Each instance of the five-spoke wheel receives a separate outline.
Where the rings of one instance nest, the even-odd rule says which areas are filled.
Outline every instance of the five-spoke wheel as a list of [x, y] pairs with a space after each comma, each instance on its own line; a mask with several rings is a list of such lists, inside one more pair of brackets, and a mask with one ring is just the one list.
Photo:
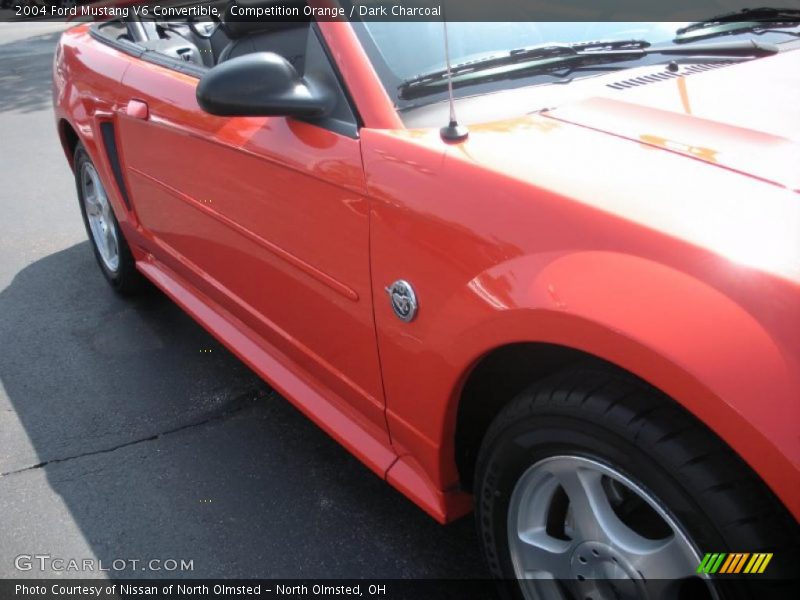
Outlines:
[[484, 436], [476, 466], [474, 486], [476, 517], [481, 543], [492, 574], [506, 582], [504, 590], [515, 597], [554, 600], [698, 600], [763, 597], [752, 578], [713, 578], [697, 569], [706, 552], [773, 552], [791, 557], [772, 573], [780, 577], [780, 569], [792, 569], [797, 543], [791, 537], [796, 528], [790, 516], [752, 471], [718, 438], [671, 399], [636, 378], [606, 366], [591, 363], [584, 367], [569, 369], [534, 384], [502, 408]]
[[632, 594], [636, 597], [653, 597], [659, 592], [669, 598], [670, 586], [660, 584], [658, 590], [645, 590], [646, 581], [677, 580], [693, 577], [701, 557], [673, 517], [669, 515], [652, 495], [617, 470], [592, 459], [576, 456], [555, 456], [540, 461], [528, 468], [513, 488], [508, 513], [509, 548], [515, 575], [533, 593], [537, 583], [528, 583], [530, 579], [549, 579], [572, 580], [583, 598], [623, 597]]
[[98, 170], [83, 146], [79, 144], [74, 153], [73, 165], [77, 190], [85, 226], [97, 260], [105, 277], [116, 291], [123, 294], [135, 293], [141, 288], [143, 279], [136, 268], [133, 256], [123, 234], [105, 186]]
[[119, 253], [118, 234], [116, 224], [112, 216], [112, 211], [107, 196], [94, 165], [90, 162], [84, 161], [81, 166], [80, 178], [83, 200], [91, 234], [95, 245], [105, 266], [112, 272], [116, 272], [119, 267]]

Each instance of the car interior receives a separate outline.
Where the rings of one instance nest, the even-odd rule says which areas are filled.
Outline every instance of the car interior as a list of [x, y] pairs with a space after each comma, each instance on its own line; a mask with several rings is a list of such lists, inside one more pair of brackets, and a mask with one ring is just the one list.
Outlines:
[[[257, 52], [270, 52], [280, 55], [292, 64], [300, 77], [313, 80], [330, 91], [335, 99], [331, 112], [324, 117], [304, 120], [349, 137], [358, 137], [359, 120], [337, 72], [328, 57], [324, 45], [310, 19], [296, 20], [237, 18], [232, 11], [233, 5], [259, 7], [275, 5], [277, 0], [222, 0], [204, 5], [217, 7], [222, 19], [192, 19], [177, 21], [131, 16], [95, 25], [93, 31], [96, 37], [140, 58], [200, 77], [211, 68], [234, 58]], [[281, 7], [290, 6], [288, 0], [281, 0]], [[299, 2], [300, 14], [305, 3]], [[197, 1], [189, 6], [198, 6]]]
[[[310, 21], [306, 19], [301, 21], [276, 19], [258, 20], [234, 16], [233, 6], [264, 7], [277, 4], [276, 0], [224, 0], [203, 4], [217, 9], [222, 19], [200, 18], [190, 18], [183, 21], [165, 20], [154, 17], [140, 17], [135, 15], [101, 24], [97, 29], [104, 37], [117, 41], [129, 42], [145, 50], [199, 67], [209, 68], [236, 57], [255, 52], [273, 52], [286, 58], [301, 75], [304, 71], [304, 59], [306, 54]], [[297, 3], [301, 13], [304, 3]], [[280, 2], [281, 6], [290, 6], [288, 2]]]

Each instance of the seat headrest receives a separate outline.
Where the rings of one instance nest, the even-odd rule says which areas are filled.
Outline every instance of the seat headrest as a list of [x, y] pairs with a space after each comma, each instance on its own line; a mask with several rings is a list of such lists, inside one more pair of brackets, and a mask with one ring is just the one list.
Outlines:
[[[227, 5], [223, 19], [224, 31], [230, 39], [238, 39], [256, 33], [270, 32], [294, 28], [305, 25], [309, 22], [310, 18], [304, 15], [304, 9], [308, 2], [301, 0], [230, 0]], [[262, 13], [260, 17], [254, 11], [258, 9], [272, 10], [277, 14]]]

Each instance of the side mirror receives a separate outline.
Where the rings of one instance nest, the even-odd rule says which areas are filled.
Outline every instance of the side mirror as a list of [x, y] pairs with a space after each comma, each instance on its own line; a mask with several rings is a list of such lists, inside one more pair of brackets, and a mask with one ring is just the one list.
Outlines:
[[198, 103], [203, 110], [213, 115], [226, 116], [291, 116], [307, 118], [322, 118], [333, 109], [333, 95], [301, 78], [293, 66], [284, 58], [274, 53], [261, 52], [246, 55], [228, 60], [210, 69], [201, 79], [196, 92]]

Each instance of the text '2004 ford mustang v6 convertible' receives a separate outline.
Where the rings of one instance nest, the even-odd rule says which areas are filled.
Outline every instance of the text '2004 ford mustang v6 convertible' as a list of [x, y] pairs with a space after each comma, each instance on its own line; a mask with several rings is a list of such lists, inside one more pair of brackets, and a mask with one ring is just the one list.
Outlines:
[[[716, 570], [735, 572], [737, 564], [703, 566], [706, 552], [735, 556], [741, 570], [781, 578], [798, 565], [800, 435], [800, 30], [797, 14], [757, 9], [739, 19], [688, 23], [488, 23], [279, 21], [234, 19], [232, 6], [220, 5], [220, 21], [123, 18], [76, 26], [63, 35], [54, 60], [54, 98], [58, 132], [76, 178], [81, 208], [100, 268], [116, 291], [130, 293], [146, 278], [155, 284], [348, 450], [441, 523], [475, 510], [479, 537], [493, 575], [520, 582], [514, 593], [537, 598], [543, 578], [556, 579], [562, 597], [619, 597], [621, 588], [668, 580], [664, 597], [711, 598], [748, 597], [748, 580], [715, 577]], [[761, 556], [759, 564], [744, 564], [743, 555]], [[446, 31], [451, 69], [443, 52]]]

